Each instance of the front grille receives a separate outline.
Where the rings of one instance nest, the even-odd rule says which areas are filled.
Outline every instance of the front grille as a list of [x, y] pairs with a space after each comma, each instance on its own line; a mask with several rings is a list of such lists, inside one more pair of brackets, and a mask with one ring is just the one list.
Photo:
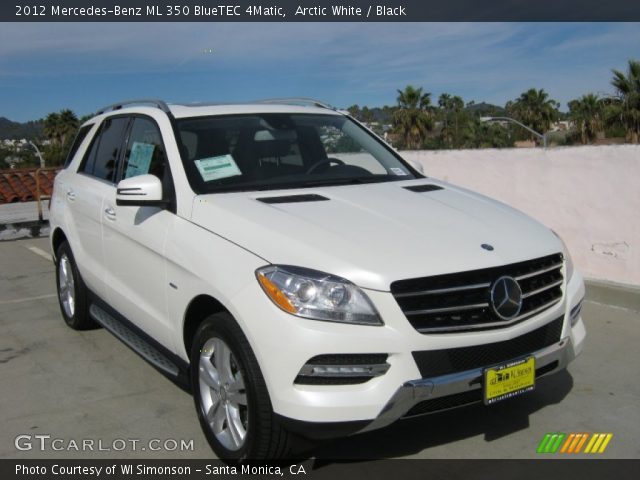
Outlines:
[[535, 352], [560, 341], [564, 317], [562, 316], [535, 330], [510, 340], [473, 346], [438, 350], [420, 351], [412, 352], [414, 358], [423, 379], [485, 367], [521, 357]]
[[[559, 253], [537, 259], [493, 268], [421, 278], [397, 281], [391, 284], [391, 292], [412, 326], [422, 333], [440, 333], [485, 330], [504, 327], [522, 321], [551, 307], [561, 300], [563, 279], [562, 271], [563, 255]], [[512, 277], [516, 280], [522, 292], [522, 306], [517, 317], [507, 320], [498, 316], [491, 305], [491, 288], [495, 281], [504, 276]]]
[[[426, 400], [418, 403], [411, 408], [404, 416], [404, 418], [438, 412], [473, 404], [478, 403], [483, 401], [483, 390], [481, 388], [443, 397]], [[558, 360], [536, 370], [536, 379], [554, 370], [558, 365]]]

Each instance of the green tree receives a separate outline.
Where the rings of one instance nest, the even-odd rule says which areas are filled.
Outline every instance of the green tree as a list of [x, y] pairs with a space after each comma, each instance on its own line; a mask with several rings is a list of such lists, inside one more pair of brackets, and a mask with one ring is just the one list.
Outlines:
[[374, 118], [374, 112], [371, 110], [366, 106], [364, 106], [361, 111], [361, 121], [366, 123], [370, 123], [373, 122]]
[[463, 99], [459, 96], [454, 96], [451, 100], [451, 112], [452, 112], [454, 131], [453, 129], [454, 139], [454, 146], [458, 147], [461, 145], [460, 130], [460, 125], [466, 123], [470, 120], [464, 111], [464, 103]]
[[452, 96], [446, 93], [442, 93], [438, 100], [438, 104], [443, 112], [443, 117], [444, 125], [441, 134], [444, 145], [448, 147], [454, 147], [459, 148], [465, 144], [463, 137], [468, 137], [469, 134], [468, 123], [471, 119], [470, 115], [464, 111], [465, 105], [463, 99], [459, 96]]
[[60, 116], [61, 131], [60, 144], [64, 146], [73, 139], [79, 127], [79, 122], [77, 117], [75, 113], [68, 109], [60, 110], [59, 116]]
[[423, 92], [423, 87], [417, 88], [413, 86], [409, 85], [403, 90], [398, 90], [398, 94], [397, 101], [398, 107], [393, 114], [393, 120], [394, 132], [400, 136], [402, 140], [404, 148], [411, 149], [417, 149], [421, 148], [426, 138], [428, 132], [432, 130], [433, 126], [433, 109], [431, 105], [430, 93]]
[[604, 106], [602, 101], [596, 94], [590, 93], [569, 102], [568, 101], [569, 113], [569, 118], [574, 124], [579, 134], [581, 143], [586, 144], [591, 142], [596, 139], [598, 133], [603, 131], [604, 127]]
[[611, 82], [615, 89], [618, 97], [617, 101], [613, 104], [616, 112], [625, 128], [628, 141], [634, 143], [638, 143], [640, 139], [640, 61], [634, 60], [629, 60], [628, 65], [628, 71], [626, 75], [618, 70], [612, 70], [614, 76]]
[[449, 116], [449, 112], [451, 109], [451, 95], [447, 93], [442, 93], [438, 99], [438, 104], [443, 113], [443, 128], [441, 132], [441, 136], [444, 143], [448, 148], [451, 144], [450, 133], [448, 124]]
[[347, 108], [347, 110], [351, 116], [357, 119], [361, 118], [360, 117], [360, 107], [356, 104], [353, 105]]
[[510, 134], [510, 127], [491, 122], [481, 122], [479, 118], [475, 118], [474, 123], [476, 126], [476, 148], [508, 148], [514, 146], [514, 140]]
[[[506, 108], [508, 114], [539, 133], [543, 134], [549, 130], [551, 126], [557, 119], [559, 115], [559, 102], [549, 98], [548, 93], [541, 89], [532, 88], [521, 94], [515, 101], [507, 101]], [[535, 139], [532, 133], [528, 133], [528, 139]]]
[[64, 146], [75, 133], [79, 126], [79, 122], [75, 114], [70, 109], [65, 109], [58, 112], [48, 114], [44, 121], [44, 133], [51, 142], [60, 146]]
[[61, 122], [59, 113], [50, 113], [44, 120], [43, 132], [48, 139], [53, 143], [59, 143], [60, 139], [61, 126]]
[[75, 114], [70, 109], [65, 109], [58, 112], [50, 113], [44, 120], [43, 130], [46, 137], [50, 140], [50, 144], [45, 150], [44, 154], [48, 165], [58, 165], [64, 163], [65, 156], [79, 126], [79, 122]]

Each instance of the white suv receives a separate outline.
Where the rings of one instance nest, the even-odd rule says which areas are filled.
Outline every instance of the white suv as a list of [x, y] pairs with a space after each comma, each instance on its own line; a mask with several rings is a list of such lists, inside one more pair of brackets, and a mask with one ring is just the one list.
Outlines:
[[351, 117], [317, 101], [284, 100], [232, 105], [176, 105], [144, 100], [109, 106], [81, 127], [64, 170], [57, 176], [51, 207], [51, 237], [62, 316], [71, 328], [82, 329], [97, 323], [114, 334], [163, 373], [192, 391], [202, 429], [217, 456], [232, 460], [278, 458], [290, 453], [298, 438], [316, 440], [382, 428], [399, 419], [479, 402], [489, 404], [532, 390], [538, 377], [560, 371], [580, 353], [586, 335], [580, 312], [585, 287], [562, 241], [549, 229], [502, 203], [423, 175], [419, 166], [405, 161], [381, 139]]

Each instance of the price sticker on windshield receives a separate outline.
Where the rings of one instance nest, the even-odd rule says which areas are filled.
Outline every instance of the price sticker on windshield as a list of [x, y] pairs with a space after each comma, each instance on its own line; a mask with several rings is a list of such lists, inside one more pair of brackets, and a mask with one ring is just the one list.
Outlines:
[[234, 176], [243, 175], [233, 158], [229, 153], [225, 155], [195, 160], [195, 164], [203, 180], [206, 182]]

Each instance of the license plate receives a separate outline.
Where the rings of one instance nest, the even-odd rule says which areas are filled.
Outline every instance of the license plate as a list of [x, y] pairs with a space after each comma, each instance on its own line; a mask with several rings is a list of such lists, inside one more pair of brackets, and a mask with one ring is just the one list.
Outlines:
[[484, 374], [484, 400], [485, 404], [492, 404], [533, 390], [535, 386], [535, 357], [528, 357], [528, 358], [515, 361], [485, 369]]

